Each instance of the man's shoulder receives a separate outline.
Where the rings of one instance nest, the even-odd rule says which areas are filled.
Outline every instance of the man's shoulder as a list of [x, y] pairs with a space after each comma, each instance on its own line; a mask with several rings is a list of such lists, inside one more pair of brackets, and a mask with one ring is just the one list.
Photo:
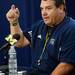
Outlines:
[[68, 17], [66, 22], [64, 26], [61, 27], [63, 28], [61, 28], [63, 33], [65, 33], [63, 34], [67, 36], [68, 35], [75, 34], [75, 21], [72, 17]]
[[75, 29], [75, 19], [74, 19], [71, 17], [67, 17], [65, 20], [63, 27], [65, 29]]
[[69, 17], [69, 21], [66, 26], [67, 29], [68, 27], [68, 30], [75, 31], [75, 19], [74, 19], [71, 17]]
[[74, 19], [71, 17], [69, 17], [69, 24], [70, 26], [74, 26], [75, 28], [75, 19]]

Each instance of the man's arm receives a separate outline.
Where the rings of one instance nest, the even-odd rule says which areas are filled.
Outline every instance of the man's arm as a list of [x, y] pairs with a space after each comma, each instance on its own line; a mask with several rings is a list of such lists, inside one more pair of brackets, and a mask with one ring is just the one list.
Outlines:
[[74, 65], [66, 63], [62, 63], [58, 64], [58, 65], [50, 75], [75, 75], [75, 74], [74, 71], [75, 73], [75, 69]]
[[12, 35], [17, 34], [21, 35], [20, 36], [20, 40], [17, 42], [16, 46], [18, 47], [21, 47], [29, 44], [30, 42], [26, 39], [28, 38], [24, 37], [23, 33], [20, 27], [18, 20], [20, 13], [18, 8], [17, 8], [13, 5], [12, 5], [10, 10], [7, 12], [6, 17], [10, 24], [10, 31]]

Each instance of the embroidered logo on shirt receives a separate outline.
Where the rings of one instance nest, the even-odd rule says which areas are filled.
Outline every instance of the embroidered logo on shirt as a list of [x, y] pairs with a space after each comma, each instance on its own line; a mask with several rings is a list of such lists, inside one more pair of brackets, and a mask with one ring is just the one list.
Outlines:
[[59, 51], [61, 51], [61, 47], [59, 47]]
[[41, 35], [38, 35], [37, 38], [41, 39], [42, 38]]
[[54, 45], [55, 39], [51, 38], [49, 43], [52, 45]]
[[28, 31], [28, 32], [30, 36], [31, 38], [32, 36], [32, 31]]

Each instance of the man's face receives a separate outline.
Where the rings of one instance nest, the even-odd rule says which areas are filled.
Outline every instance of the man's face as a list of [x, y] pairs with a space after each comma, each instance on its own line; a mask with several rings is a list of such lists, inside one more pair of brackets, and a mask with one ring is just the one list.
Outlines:
[[42, 17], [46, 25], [51, 26], [55, 24], [56, 24], [57, 20], [58, 22], [60, 12], [59, 11], [59, 7], [58, 9], [55, 5], [55, 1], [53, 0], [45, 0], [47, 1], [43, 0], [41, 1], [41, 5], [40, 5]]

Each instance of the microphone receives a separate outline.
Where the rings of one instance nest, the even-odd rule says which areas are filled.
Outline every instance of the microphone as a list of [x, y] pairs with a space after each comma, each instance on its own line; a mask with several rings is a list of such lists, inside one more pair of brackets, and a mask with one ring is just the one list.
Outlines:
[[14, 34], [13, 37], [15, 39], [18, 41], [20, 38], [20, 34]]
[[11, 45], [13, 45], [20, 39], [20, 35], [18, 34], [14, 34], [13, 36], [9, 35], [5, 38], [8, 42], [1, 47], [0, 50], [0, 51], [7, 48], [9, 49]]

